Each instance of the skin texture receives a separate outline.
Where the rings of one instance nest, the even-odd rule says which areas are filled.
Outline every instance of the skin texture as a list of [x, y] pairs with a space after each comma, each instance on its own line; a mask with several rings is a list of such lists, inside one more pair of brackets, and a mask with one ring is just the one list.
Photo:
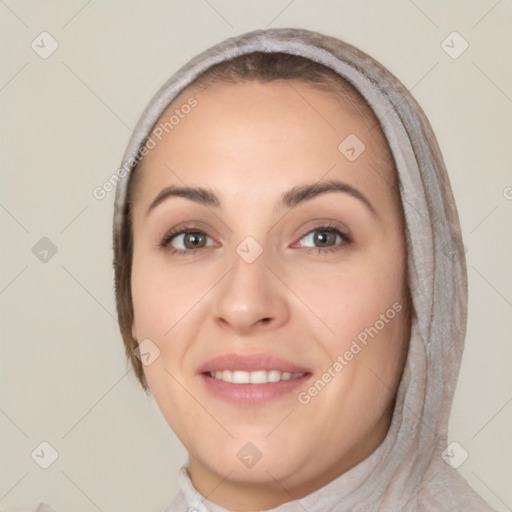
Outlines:
[[[144, 158], [133, 211], [134, 248], [132, 272], [132, 289], [134, 309], [133, 337], [140, 342], [148, 337], [160, 349], [160, 356], [144, 370], [151, 391], [166, 420], [188, 451], [192, 483], [209, 500], [231, 510], [245, 511], [270, 508], [313, 492], [365, 459], [381, 444], [389, 428], [395, 396], [406, 355], [410, 323], [406, 277], [406, 246], [401, 205], [387, 143], [371, 115], [357, 115], [334, 95], [297, 82], [275, 81], [268, 83], [215, 84], [203, 90], [187, 89], [174, 101], [162, 119], [193, 95], [199, 104]], [[351, 345], [352, 341], [398, 301], [403, 307], [308, 404], [299, 403], [296, 391], [258, 407], [234, 406], [208, 394], [196, 370], [210, 358], [226, 353], [275, 355], [309, 369], [313, 374], [301, 390], [307, 390]], [[331, 180], [340, 180], [358, 189], [374, 207], [376, 215], [360, 201], [346, 193], [330, 192], [278, 212], [276, 206], [281, 195], [293, 187]], [[222, 202], [221, 208], [207, 207], [185, 198], [169, 198], [146, 215], [149, 206], [163, 187], [170, 185], [211, 187]], [[208, 236], [194, 253], [179, 234], [165, 250], [158, 246], [167, 233], [186, 222]], [[328, 253], [313, 237], [328, 222], [351, 236], [350, 244], [332, 234], [326, 245], [338, 247]], [[264, 252], [250, 265], [235, 250], [248, 235], [259, 243]], [[337, 147], [350, 134], [356, 134], [367, 148], [352, 162]], [[249, 469], [236, 455], [247, 442], [255, 444], [263, 457]], [[190, 250], [190, 255], [172, 254], [172, 248]]]

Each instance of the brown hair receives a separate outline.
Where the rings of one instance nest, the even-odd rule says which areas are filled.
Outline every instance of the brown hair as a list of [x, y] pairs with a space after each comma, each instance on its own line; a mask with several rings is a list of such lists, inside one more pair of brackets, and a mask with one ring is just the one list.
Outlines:
[[[359, 92], [348, 82], [328, 67], [297, 55], [281, 53], [252, 52], [217, 64], [209, 68], [191, 83], [187, 88], [193, 87], [205, 89], [212, 84], [220, 83], [233, 84], [254, 81], [265, 83], [282, 79], [296, 81], [333, 94], [343, 102], [343, 106], [350, 112], [358, 115], [366, 122], [378, 123], [373, 112]], [[145, 391], [149, 392], [141, 361], [134, 355], [138, 344], [132, 336], [132, 326], [134, 315], [131, 291], [131, 274], [133, 247], [132, 211], [138, 182], [140, 181], [140, 162], [132, 171], [127, 188], [127, 192], [119, 238], [113, 240], [114, 257], [113, 264], [115, 275], [115, 293], [119, 326], [125, 347], [126, 355], [132, 366], [136, 376]], [[388, 164], [392, 159], [391, 152], [384, 152], [379, 156]]]

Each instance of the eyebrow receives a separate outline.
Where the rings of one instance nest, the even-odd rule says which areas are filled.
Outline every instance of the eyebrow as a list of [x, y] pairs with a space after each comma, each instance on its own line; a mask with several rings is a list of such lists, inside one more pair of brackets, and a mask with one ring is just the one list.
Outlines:
[[[283, 194], [280, 199], [277, 206], [277, 212], [285, 208], [290, 209], [304, 202], [324, 194], [332, 192], [339, 192], [347, 194], [357, 199], [362, 203], [370, 210], [372, 214], [378, 217], [378, 213], [368, 199], [357, 189], [346, 183], [334, 180], [324, 182], [304, 185], [292, 188]], [[172, 185], [162, 189], [152, 202], [147, 211], [146, 216], [159, 205], [170, 198], [175, 197], [185, 198], [208, 207], [221, 208], [221, 202], [213, 190], [200, 187], [179, 187]]]

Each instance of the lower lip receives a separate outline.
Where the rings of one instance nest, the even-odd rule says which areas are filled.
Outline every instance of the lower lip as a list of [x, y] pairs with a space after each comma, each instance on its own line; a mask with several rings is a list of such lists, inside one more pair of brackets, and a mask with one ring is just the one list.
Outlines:
[[235, 384], [211, 377], [206, 374], [201, 374], [200, 376], [205, 384], [207, 391], [218, 398], [229, 403], [239, 405], [247, 405], [251, 406], [263, 404], [276, 399], [290, 394], [295, 390], [304, 385], [307, 380], [311, 377], [311, 374], [305, 374], [304, 376], [294, 379], [262, 384]]

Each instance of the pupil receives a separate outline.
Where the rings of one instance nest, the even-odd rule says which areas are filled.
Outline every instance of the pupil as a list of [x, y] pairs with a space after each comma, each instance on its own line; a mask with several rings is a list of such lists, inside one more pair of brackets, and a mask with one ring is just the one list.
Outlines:
[[[187, 242], [191, 242], [192, 249], [200, 245], [199, 242], [200, 239], [204, 238], [204, 236], [200, 234], [194, 233], [189, 233], [186, 238], [185, 241], [185, 245], [190, 248], [187, 244]], [[194, 243], [197, 242], [199, 243]]]
[[329, 238], [332, 238], [333, 234], [333, 233], [326, 231], [321, 231], [317, 232], [319, 233], [316, 237], [316, 241], [322, 245], [323, 244], [328, 241]]

